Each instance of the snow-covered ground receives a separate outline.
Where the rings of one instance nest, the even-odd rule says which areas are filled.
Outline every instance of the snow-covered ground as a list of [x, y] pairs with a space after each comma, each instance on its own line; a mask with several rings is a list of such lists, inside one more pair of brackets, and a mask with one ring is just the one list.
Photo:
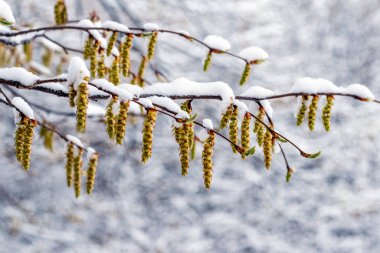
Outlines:
[[[43, 141], [36, 136], [33, 150], [31, 167], [28, 173], [19, 167], [14, 156], [12, 139], [14, 130], [13, 111], [0, 104], [2, 119], [0, 126], [0, 252], [253, 252], [329, 252], [344, 253], [361, 252], [378, 253], [380, 248], [380, 177], [379, 162], [380, 138], [378, 134], [380, 105], [372, 103], [356, 101], [350, 98], [336, 98], [333, 111], [331, 132], [325, 133], [319, 116], [315, 131], [310, 133], [306, 125], [296, 128], [294, 114], [297, 103], [295, 97], [271, 101], [276, 128], [309, 152], [322, 150], [322, 156], [315, 160], [308, 160], [302, 157], [288, 145], [284, 144], [290, 161], [297, 169], [289, 185], [285, 181], [285, 169], [281, 155], [275, 155], [271, 171], [265, 171], [260, 148], [254, 156], [242, 161], [239, 156], [233, 155], [229, 145], [217, 138], [216, 143], [213, 184], [211, 190], [204, 191], [200, 158], [201, 148], [197, 148], [197, 159], [191, 163], [188, 177], [181, 176], [177, 147], [168, 118], [160, 115], [154, 132], [153, 157], [145, 166], [140, 163], [142, 118], [137, 117], [127, 123], [126, 145], [116, 147], [107, 137], [104, 126], [94, 118], [90, 119], [87, 134], [78, 136], [85, 145], [92, 145], [100, 154], [99, 166], [93, 195], [75, 199], [73, 190], [66, 187], [64, 164], [64, 144], [57, 139], [52, 153], [43, 148]], [[244, 63], [222, 55], [213, 55], [211, 69], [204, 74], [202, 62], [208, 51], [204, 47], [196, 46], [184, 39], [165, 34], [159, 34], [154, 63], [171, 81], [183, 77], [199, 82], [223, 81], [232, 85], [235, 94], [240, 94], [250, 87], [259, 86], [278, 92], [290, 90], [295, 81], [302, 77], [325, 78], [342, 87], [355, 83], [367, 85], [376, 97], [380, 97], [379, 81], [380, 5], [377, 0], [249, 1], [177, 1], [173, 0], [145, 1], [109, 0], [67, 1], [70, 19], [83, 19], [95, 8], [104, 20], [114, 20], [132, 27], [154, 22], [161, 28], [186, 31], [201, 40], [209, 35], [217, 35], [227, 40], [231, 46], [230, 52], [238, 53], [245, 48], [256, 46], [265, 50], [270, 56], [265, 63], [252, 67], [250, 80], [242, 87], [238, 86]], [[53, 1], [13, 0], [8, 2], [12, 7], [17, 24], [33, 23], [36, 27], [53, 23]], [[66, 99], [53, 97], [41, 93], [22, 91], [36, 103], [57, 110], [68, 110]], [[216, 127], [219, 117], [218, 102], [196, 102], [193, 109], [200, 119], [210, 118]], [[46, 117], [66, 133], [76, 135], [74, 118], [68, 120], [63, 116], [43, 115], [35, 109], [34, 117]], [[74, 44], [82, 41], [82, 36], [65, 36], [54, 34], [60, 41]], [[135, 45], [144, 50], [146, 46], [141, 40]], [[131, 63], [135, 71], [139, 63], [137, 58]], [[148, 72], [148, 77], [154, 80], [152, 73]]]

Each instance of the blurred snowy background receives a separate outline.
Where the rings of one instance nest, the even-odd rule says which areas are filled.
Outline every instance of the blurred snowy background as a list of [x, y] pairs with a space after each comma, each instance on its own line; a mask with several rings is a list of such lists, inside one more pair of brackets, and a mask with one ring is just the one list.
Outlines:
[[[378, 134], [380, 107], [375, 104], [358, 102], [348, 98], [337, 98], [333, 113], [332, 132], [326, 133], [322, 130], [320, 120], [315, 132], [309, 133], [305, 126], [296, 129], [293, 115], [295, 104], [294, 97], [273, 102], [276, 126], [308, 151], [322, 150], [322, 156], [315, 160], [308, 160], [299, 156], [292, 148], [286, 146], [290, 161], [297, 169], [290, 184], [285, 183], [285, 168], [281, 157], [276, 154], [271, 171], [264, 171], [261, 152], [244, 161], [231, 154], [229, 145], [217, 138], [213, 186], [209, 192], [203, 189], [200, 159], [192, 163], [189, 175], [183, 178], [180, 174], [176, 143], [171, 135], [167, 118], [161, 116], [155, 131], [153, 157], [147, 165], [140, 165], [141, 130], [142, 120], [128, 125], [126, 146], [116, 147], [107, 140], [104, 127], [95, 121], [90, 122], [88, 133], [79, 137], [97, 149], [101, 154], [94, 194], [75, 199], [72, 190], [65, 186], [63, 143], [57, 140], [54, 153], [45, 150], [40, 139], [36, 138], [32, 156], [32, 166], [28, 173], [19, 167], [14, 156], [12, 137], [14, 129], [12, 110], [0, 105], [1, 122], [0, 129], [0, 252], [209, 252], [336, 252], [343, 253], [360, 252], [375, 253], [380, 251], [380, 177], [379, 162], [380, 138]], [[156, 22], [163, 28], [188, 31], [194, 36], [201, 39], [210, 34], [220, 35], [231, 41], [233, 53], [252, 45], [263, 47], [270, 55], [270, 59], [264, 64], [255, 68], [248, 84], [240, 89], [238, 82], [243, 67], [240, 62], [226, 56], [215, 56], [209, 72], [203, 74], [201, 61], [206, 54], [206, 50], [174, 36], [160, 34], [155, 61], [156, 66], [172, 80], [182, 76], [198, 81], [224, 80], [236, 89], [237, 94], [253, 85], [259, 85], [278, 91], [287, 91], [296, 79], [304, 76], [325, 77], [340, 86], [358, 82], [367, 85], [375, 95], [380, 96], [380, 48], [380, 2], [376, 0], [325, 0], [273, 1], [262, 0], [214, 1], [143, 0], [139, 1], [116, 0], [67, 1], [70, 19], [86, 18], [91, 10], [96, 10], [102, 19], [112, 19], [134, 27], [149, 22]], [[29, 0], [10, 0], [18, 24], [30, 23], [37, 27], [53, 23], [53, 1]], [[33, 93], [27, 95], [39, 104], [62, 110], [67, 100]], [[50, 115], [49, 120], [57, 123], [66, 133], [73, 133], [74, 121]], [[196, 109], [205, 108], [198, 116], [217, 118], [215, 108], [198, 102]], [[68, 43], [80, 43], [81, 36], [54, 34], [55, 38]]]

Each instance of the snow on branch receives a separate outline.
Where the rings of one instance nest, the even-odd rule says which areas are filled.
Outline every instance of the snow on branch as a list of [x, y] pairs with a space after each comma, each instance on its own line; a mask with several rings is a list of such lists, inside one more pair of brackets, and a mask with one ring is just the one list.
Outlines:
[[13, 15], [13, 13], [10, 7], [4, 0], [0, 0], [0, 24], [7, 25], [11, 25], [15, 23], [15, 19]]
[[220, 36], [212, 35], [208, 35], [203, 41], [207, 46], [215, 50], [220, 51], [227, 51], [231, 49], [231, 45], [230, 45], [229, 41], [228, 41]]
[[0, 71], [0, 79], [16, 82], [17, 82], [24, 86], [30, 86], [36, 83], [40, 78], [36, 75], [20, 67], [12, 67], [8, 68], [1, 68]]
[[14, 107], [24, 115], [30, 119], [34, 120], [34, 113], [32, 109], [29, 105], [23, 98], [19, 97], [14, 97], [12, 100], [12, 105], [14, 105]]

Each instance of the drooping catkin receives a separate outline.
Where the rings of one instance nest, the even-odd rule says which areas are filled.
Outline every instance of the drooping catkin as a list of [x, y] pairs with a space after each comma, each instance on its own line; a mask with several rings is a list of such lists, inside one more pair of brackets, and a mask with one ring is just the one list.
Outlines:
[[86, 60], [90, 59], [93, 49], [94, 42], [94, 38], [90, 35], [86, 41], [85, 44], [83, 54], [84, 59]]
[[123, 141], [124, 136], [125, 136], [127, 121], [127, 115], [129, 107], [130, 102], [128, 101], [121, 101], [120, 104], [119, 108], [119, 112], [117, 116], [115, 129], [116, 133], [115, 131], [116, 144], [117, 144], [121, 145]]
[[25, 134], [25, 130], [28, 123], [28, 119], [26, 117], [22, 117], [19, 123], [17, 123], [17, 128], [14, 135], [14, 145], [16, 157], [18, 161], [22, 166], [23, 163], [23, 158], [24, 158], [23, 153]]
[[132, 47], [133, 43], [133, 34], [128, 34], [123, 44], [122, 43], [121, 58], [121, 65], [122, 73], [124, 77], [127, 77], [129, 73], [130, 63], [130, 51]]
[[330, 95], [329, 95], [327, 96], [326, 97], [326, 103], [323, 109], [322, 114], [322, 118], [324, 127], [326, 131], [329, 131], [330, 129], [330, 123], [332, 107], [334, 103], [334, 96]]
[[157, 115], [157, 111], [152, 109], [147, 109], [147, 114], [145, 118], [144, 125], [142, 133], [143, 134], [142, 155], [142, 162], [145, 163], [148, 161], [152, 154], [153, 136], [153, 132], [156, 122]]
[[120, 82], [120, 64], [119, 57], [114, 57], [114, 58], [110, 73], [110, 77], [109, 78], [111, 82], [115, 85], [118, 85]]
[[24, 134], [23, 151], [22, 165], [26, 171], [27, 170], [28, 170], [30, 166], [30, 159], [32, 150], [32, 146], [34, 134], [34, 129], [37, 125], [37, 123], [35, 120], [29, 119], [24, 130]]
[[48, 67], [52, 66], [51, 65], [53, 54], [53, 52], [51, 50], [47, 49], [46, 49], [42, 56], [42, 62], [44, 66]]
[[184, 126], [184, 125], [178, 129], [179, 133], [179, 141], [178, 139], [179, 144], [180, 158], [181, 168], [181, 172], [182, 176], [186, 176], [188, 172], [190, 156], [189, 155], [189, 137]]
[[83, 151], [81, 148], [78, 148], [78, 152], [74, 159], [74, 186], [75, 196], [77, 199], [80, 195], [81, 189], [81, 183], [82, 169], [83, 163], [82, 159]]
[[67, 11], [66, 6], [64, 0], [58, 0], [55, 5], [54, 7], [55, 21], [57, 25], [60, 25], [66, 23], [68, 18], [67, 17]]
[[105, 121], [106, 127], [106, 131], [110, 139], [114, 139], [115, 137], [115, 131], [116, 115], [114, 115], [113, 111], [113, 107], [117, 102], [117, 97], [113, 96], [109, 101], [109, 102], [106, 107]]
[[313, 131], [315, 127], [316, 116], [317, 110], [318, 105], [319, 97], [318, 95], [314, 95], [312, 99], [311, 103], [309, 107], [308, 122], [308, 124], [310, 131]]
[[99, 59], [97, 63], [98, 64], [97, 69], [98, 78], [105, 78], [106, 74], [105, 58], [104, 49], [101, 48], [99, 51]]
[[272, 134], [268, 127], [266, 129], [263, 146], [264, 158], [265, 163], [265, 167], [268, 169], [270, 169], [272, 157], [273, 146], [272, 138]]
[[307, 106], [308, 96], [304, 95], [302, 97], [301, 105], [299, 111], [297, 115], [297, 126], [300, 126], [303, 122], [307, 109]]
[[246, 63], [245, 67], [240, 80], [240, 85], [243, 85], [248, 79], [250, 74], [251, 68], [250, 64], [248, 63]]
[[67, 186], [70, 187], [71, 187], [73, 180], [74, 159], [74, 147], [73, 143], [69, 142], [66, 147], [66, 167], [65, 165], [66, 171], [66, 178]]
[[245, 152], [247, 152], [249, 150], [250, 146], [250, 126], [251, 116], [249, 112], [246, 112], [244, 116], [244, 118], [241, 125], [241, 140], [242, 152], [241, 154], [243, 159], [246, 157]]
[[234, 144], [238, 144], [238, 108], [237, 106], [233, 106], [233, 110], [231, 115], [229, 127], [229, 136], [230, 140], [233, 144], [231, 144], [232, 149], [235, 154], [237, 152]]
[[44, 126], [42, 126], [39, 133], [41, 138], [43, 138], [44, 147], [49, 150], [52, 151], [53, 149], [53, 139], [54, 135], [53, 131], [50, 130]]
[[118, 32], [113, 32], [109, 40], [107, 45], [107, 49], [106, 52], [107, 56], [110, 56], [112, 52], [112, 50], [116, 42], [118, 36]]
[[224, 129], [229, 123], [233, 110], [233, 105], [231, 105], [233, 104], [229, 105], [226, 111], [223, 115], [221, 119], [220, 126], [221, 129]]
[[203, 69], [206, 72], [209, 68], [211, 64], [212, 54], [212, 50], [210, 50], [207, 55], [204, 62]]
[[92, 77], [96, 77], [97, 69], [97, 58], [100, 46], [100, 43], [98, 41], [94, 41], [94, 43], [91, 48], [90, 55], [90, 73]]
[[253, 132], [256, 133], [256, 139], [259, 146], [261, 147], [263, 144], [264, 137], [265, 127], [261, 122], [263, 122], [265, 117], [265, 110], [261, 105], [257, 116], [258, 119], [255, 120], [255, 124], [254, 127]]
[[144, 85], [144, 79], [143, 79], [146, 67], [147, 67], [148, 62], [148, 58], [145, 56], [143, 56], [139, 67], [137, 78], [137, 82], [140, 87], [143, 87]]
[[69, 106], [73, 108], [74, 108], [76, 103], [75, 102], [75, 98], [77, 93], [75, 89], [74, 90], [74, 85], [69, 85], [68, 97], [69, 99]]
[[147, 54], [148, 60], [152, 60], [154, 55], [155, 49], [156, 44], [158, 36], [158, 32], [153, 32], [150, 39], [148, 46], [148, 52]]
[[210, 189], [212, 181], [213, 165], [212, 157], [215, 141], [215, 133], [210, 131], [209, 136], [203, 144], [202, 160], [203, 166], [203, 171], [204, 185], [206, 189]]
[[76, 128], [78, 132], [84, 132], [86, 128], [87, 112], [89, 92], [87, 84], [89, 78], [84, 78], [88, 80], [83, 80], [84, 82], [81, 83], [78, 87], [78, 93], [76, 103], [76, 117], [77, 121]]
[[87, 194], [91, 194], [93, 191], [95, 182], [96, 172], [98, 159], [98, 155], [99, 154], [95, 153], [90, 158], [87, 171], [87, 181], [86, 186]]
[[[184, 130], [188, 137], [189, 147], [189, 152], [191, 152], [191, 150], [194, 144], [194, 124], [191, 122], [187, 122], [183, 124]], [[192, 109], [191, 104], [191, 100], [187, 100], [181, 105], [181, 109], [188, 113], [191, 116]]]
[[32, 44], [30, 43], [27, 43], [23, 44], [23, 49], [25, 56], [25, 60], [26, 62], [30, 62], [32, 59], [33, 55], [33, 51]]

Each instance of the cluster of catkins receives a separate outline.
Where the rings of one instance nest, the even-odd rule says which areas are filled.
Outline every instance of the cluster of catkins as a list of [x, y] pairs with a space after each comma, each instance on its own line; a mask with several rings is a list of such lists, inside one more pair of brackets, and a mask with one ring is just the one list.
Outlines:
[[[308, 109], [308, 126], [311, 132], [312, 131], [313, 131], [315, 127], [316, 116], [318, 107], [319, 97], [318, 95], [313, 95], [310, 103], [308, 106], [309, 100], [309, 96], [305, 95], [303, 95], [301, 99], [301, 105], [298, 112], [297, 117], [297, 126], [300, 126], [303, 122], [307, 111]], [[326, 102], [322, 110], [322, 120], [325, 130], [328, 131], [330, 130], [330, 125], [331, 113], [334, 102], [334, 96], [330, 95], [326, 95]]]
[[98, 155], [96, 152], [92, 152], [88, 151], [89, 153], [89, 160], [87, 170], [83, 172], [82, 166], [83, 168], [83, 160], [82, 156], [84, 151], [82, 147], [77, 146], [75, 155], [75, 144], [69, 141], [67, 144], [66, 157], [66, 172], [67, 186], [69, 187], [74, 186], [75, 196], [78, 198], [81, 192], [81, 182], [82, 174], [86, 173], [87, 177], [86, 190], [87, 194], [91, 194], [93, 190], [95, 181], [97, 163], [98, 159]]
[[30, 119], [24, 115], [20, 114], [20, 121], [16, 124], [17, 128], [14, 135], [14, 145], [15, 149], [16, 157], [18, 161], [25, 170], [28, 170], [30, 166], [30, 158], [32, 150], [32, 146], [34, 134], [34, 129], [37, 125], [37, 123], [34, 119]]

